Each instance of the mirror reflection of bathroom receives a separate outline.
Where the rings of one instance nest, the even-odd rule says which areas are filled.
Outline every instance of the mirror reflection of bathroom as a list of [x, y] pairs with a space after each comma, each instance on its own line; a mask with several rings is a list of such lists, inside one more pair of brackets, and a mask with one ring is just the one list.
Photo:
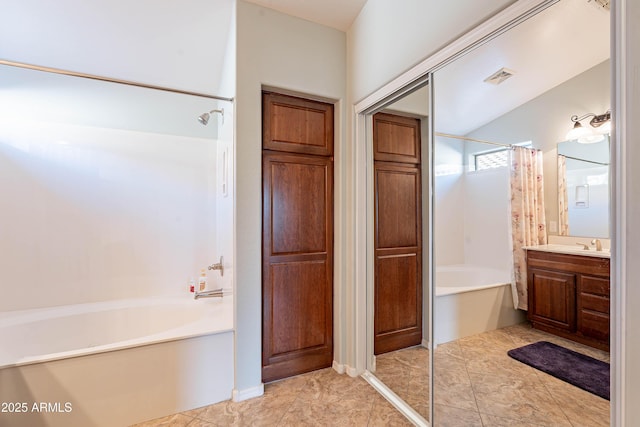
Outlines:
[[557, 144], [558, 170], [558, 235], [565, 236], [595, 237], [602, 239], [609, 239], [609, 224], [610, 188], [609, 184], [610, 144], [608, 135], [601, 135], [601, 140], [586, 143], [575, 140], [563, 141]]
[[[610, 109], [609, 12], [581, 0], [562, 0], [434, 73], [434, 155], [435, 159], [434, 238], [435, 287], [434, 292], [434, 423], [456, 416], [471, 425], [609, 425], [609, 401], [552, 377], [508, 356], [507, 351], [536, 342], [549, 341], [608, 363], [608, 332], [596, 340], [583, 328], [587, 321], [579, 306], [558, 298], [577, 286], [562, 282], [565, 273], [554, 271], [540, 280], [540, 274], [527, 268], [527, 254], [555, 245], [591, 255], [588, 259], [609, 261], [606, 257], [608, 231], [606, 227], [609, 197], [603, 188], [609, 188], [608, 157], [593, 161], [576, 172], [569, 158], [566, 163], [571, 225], [567, 234], [559, 231], [557, 154], [579, 158], [565, 152], [563, 142], [575, 124], [571, 117], [594, 113], [581, 123], [595, 132], [588, 120]], [[528, 226], [530, 242], [522, 238], [521, 218], [534, 218]], [[558, 327], [560, 319], [549, 319], [559, 312], [567, 316], [566, 330]], [[597, 277], [598, 283], [608, 285], [608, 271]], [[606, 321], [599, 332], [608, 327], [608, 313], [595, 313]], [[608, 138], [603, 138], [602, 147], [589, 147], [608, 152]], [[606, 248], [596, 253], [595, 238]], [[583, 250], [576, 242], [588, 245], [590, 251]], [[525, 185], [522, 176], [534, 178]], [[584, 219], [587, 211], [599, 213]]]
[[373, 165], [374, 241], [373, 314], [369, 328], [373, 345], [368, 369], [391, 390], [408, 404], [425, 420], [429, 420], [428, 307], [429, 252], [425, 244], [428, 240], [429, 136], [428, 120], [429, 112], [429, 87], [424, 85], [372, 114], [368, 122], [372, 131]]

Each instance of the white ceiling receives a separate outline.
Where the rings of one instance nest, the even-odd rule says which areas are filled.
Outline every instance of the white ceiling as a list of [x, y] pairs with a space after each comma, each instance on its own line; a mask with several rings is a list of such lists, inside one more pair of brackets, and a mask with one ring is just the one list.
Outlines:
[[[609, 12], [597, 7], [591, 0], [562, 0], [549, 8], [452, 63], [436, 75], [437, 94], [447, 94], [437, 98], [438, 114], [436, 118], [437, 129], [442, 132], [464, 135], [493, 120], [609, 58], [610, 53], [609, 34]], [[291, 15], [345, 31], [350, 27], [367, 0], [245, 0]], [[513, 70], [517, 73], [500, 85], [496, 86], [483, 82], [486, 78], [503, 67]]]
[[272, 9], [279, 11], [283, 13], [314, 22], [346, 32], [360, 12], [367, 0], [246, 0], [246, 1]]
[[[464, 135], [493, 120], [609, 58], [610, 54], [609, 33], [609, 12], [594, 7], [585, 0], [562, 0], [544, 11], [450, 64], [435, 74], [437, 114], [435, 118], [437, 131]], [[515, 71], [515, 75], [498, 85], [487, 84], [483, 80], [504, 66]]]

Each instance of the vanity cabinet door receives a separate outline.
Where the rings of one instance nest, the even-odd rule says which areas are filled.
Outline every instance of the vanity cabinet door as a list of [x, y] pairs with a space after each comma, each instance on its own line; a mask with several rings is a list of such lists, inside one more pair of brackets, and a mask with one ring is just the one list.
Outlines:
[[536, 268], [530, 268], [528, 280], [529, 296], [529, 305], [528, 316], [532, 324], [539, 326], [545, 325], [569, 332], [576, 332], [576, 274]]
[[609, 278], [585, 275], [580, 275], [578, 282], [577, 315], [578, 315], [577, 322], [578, 331], [582, 336], [609, 343], [610, 313], [610, 282]]

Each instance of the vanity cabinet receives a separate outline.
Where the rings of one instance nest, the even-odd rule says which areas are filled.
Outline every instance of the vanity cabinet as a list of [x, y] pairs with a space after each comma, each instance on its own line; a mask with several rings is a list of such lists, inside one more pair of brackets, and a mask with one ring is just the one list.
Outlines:
[[534, 328], [551, 333], [604, 350], [609, 351], [610, 305], [610, 259], [604, 257], [558, 253], [532, 250], [527, 250], [528, 282], [528, 318]]

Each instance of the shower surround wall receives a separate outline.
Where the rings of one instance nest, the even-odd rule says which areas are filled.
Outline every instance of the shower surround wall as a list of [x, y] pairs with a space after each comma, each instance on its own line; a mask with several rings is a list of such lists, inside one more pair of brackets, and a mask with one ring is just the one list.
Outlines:
[[[219, 196], [220, 151], [227, 150], [229, 167], [233, 166], [230, 133], [226, 141], [64, 124], [30, 123], [23, 126], [6, 123], [0, 129], [0, 192], [2, 196], [3, 225], [0, 243], [0, 272], [4, 285], [0, 311], [5, 311], [129, 298], [186, 294], [189, 276], [197, 279], [198, 272], [224, 255], [228, 265], [232, 265], [232, 187], [227, 198]], [[221, 278], [218, 272], [209, 272], [211, 286], [216, 286]], [[230, 286], [231, 270], [227, 268], [224, 285]], [[232, 186], [232, 175], [230, 171], [227, 181]], [[232, 119], [226, 121], [231, 128]]]
[[[60, 414], [8, 414], [7, 423], [17, 426], [128, 425], [230, 399], [233, 387], [234, 357], [233, 298], [194, 300], [188, 290], [188, 277], [196, 279], [200, 270], [225, 255], [225, 275], [209, 271], [209, 287], [232, 288], [234, 277], [233, 225], [234, 191], [233, 105], [225, 103], [225, 121], [217, 128], [210, 123], [204, 134], [211, 133], [212, 139], [78, 125], [26, 122], [4, 117], [0, 121], [0, 189], [4, 222], [0, 228], [0, 279], [4, 286], [0, 309], [0, 332], [17, 344], [2, 352], [4, 366], [0, 370], [0, 396], [4, 402], [67, 402], [74, 411]], [[195, 114], [188, 116], [201, 131]]]
[[[435, 216], [435, 261], [437, 266], [460, 264], [471, 265], [504, 270], [511, 268], [511, 247], [509, 239], [509, 191], [508, 168], [503, 168], [466, 172], [467, 157], [472, 153], [468, 144], [455, 140], [437, 138], [436, 143]], [[485, 146], [484, 150], [496, 148]]]

